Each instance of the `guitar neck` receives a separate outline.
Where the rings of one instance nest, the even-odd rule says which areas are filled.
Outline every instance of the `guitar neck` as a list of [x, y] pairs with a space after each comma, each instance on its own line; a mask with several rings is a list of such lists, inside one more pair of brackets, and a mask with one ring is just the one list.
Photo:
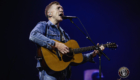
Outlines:
[[[76, 53], [80, 53], [88, 51], [95, 50], [95, 46], [87, 46], [89, 47], [85, 47], [73, 49], [73, 52]], [[106, 44], [103, 44], [104, 47], [106, 47]], [[101, 46], [100, 44], [99, 46]]]

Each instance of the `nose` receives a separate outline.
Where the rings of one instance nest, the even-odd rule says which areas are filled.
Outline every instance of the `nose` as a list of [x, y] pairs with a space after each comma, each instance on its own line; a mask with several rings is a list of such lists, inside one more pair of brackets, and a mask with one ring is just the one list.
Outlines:
[[63, 12], [63, 10], [64, 9], [60, 8], [60, 11]]

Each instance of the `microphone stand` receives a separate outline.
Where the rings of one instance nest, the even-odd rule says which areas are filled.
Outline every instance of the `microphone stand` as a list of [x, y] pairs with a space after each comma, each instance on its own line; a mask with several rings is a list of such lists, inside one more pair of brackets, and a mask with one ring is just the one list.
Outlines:
[[[86, 34], [72, 21], [72, 19], [69, 19], [73, 25], [74, 24], [86, 37], [88, 40], [90, 40], [92, 44], [95, 46], [95, 50], [99, 50], [99, 53], [98, 56], [99, 56], [99, 76], [100, 76], [100, 80], [101, 80], [101, 55], [103, 54], [110, 61], [110, 60], [105, 53], [103, 53], [103, 51], [100, 50], [99, 46], [96, 46], [95, 43], [91, 39], [87, 31], [86, 31], [86, 29], [85, 29], [84, 25], [82, 23], [79, 18], [77, 17], [86, 32]], [[86, 34], [87, 34], [87, 35]]]

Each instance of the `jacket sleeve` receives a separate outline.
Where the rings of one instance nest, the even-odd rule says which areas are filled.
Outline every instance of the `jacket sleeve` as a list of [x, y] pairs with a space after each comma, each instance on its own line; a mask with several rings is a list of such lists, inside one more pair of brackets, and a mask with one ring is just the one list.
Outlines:
[[52, 40], [45, 36], [46, 32], [46, 26], [45, 22], [39, 22], [30, 33], [29, 38], [29, 40], [39, 45], [40, 46], [50, 49], [51, 49], [51, 46], [54, 46], [55, 43], [56, 42]]
[[93, 52], [91, 52], [89, 53], [83, 54], [83, 62], [81, 63], [89, 62], [87, 61], [94, 63], [95, 63], [94, 60], [95, 59], [91, 56], [93, 56]]

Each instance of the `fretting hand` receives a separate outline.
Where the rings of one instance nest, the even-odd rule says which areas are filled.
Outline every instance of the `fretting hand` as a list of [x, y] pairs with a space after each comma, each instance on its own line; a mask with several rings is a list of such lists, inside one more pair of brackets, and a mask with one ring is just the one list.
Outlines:
[[[99, 52], [99, 50], [94, 50], [93, 53], [93, 57], [95, 57]], [[99, 47], [101, 50], [102, 51], [106, 48], [102, 45]], [[97, 46], [99, 46], [99, 43], [97, 43]]]

